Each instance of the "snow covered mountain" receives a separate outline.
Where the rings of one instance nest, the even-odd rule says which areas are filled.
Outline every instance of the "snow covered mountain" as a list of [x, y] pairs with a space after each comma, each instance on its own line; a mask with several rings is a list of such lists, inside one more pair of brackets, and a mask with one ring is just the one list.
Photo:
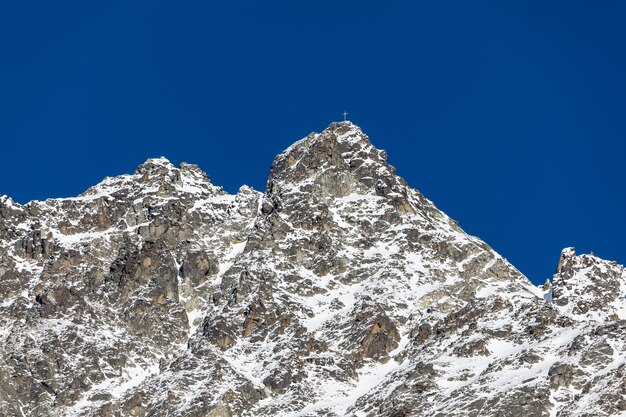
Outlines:
[[480, 239], [468, 235], [417, 191], [409, 187], [357, 126], [343, 121], [303, 138], [275, 158], [264, 194], [245, 186], [234, 196], [215, 186], [197, 166], [184, 164], [177, 168], [163, 158], [148, 160], [131, 175], [107, 178], [78, 197], [17, 204], [7, 197], [0, 198], [0, 416], [486, 416], [571, 416], [626, 415], [626, 272], [623, 266], [588, 255], [576, 255], [572, 248], [564, 249], [553, 281], [539, 289]]

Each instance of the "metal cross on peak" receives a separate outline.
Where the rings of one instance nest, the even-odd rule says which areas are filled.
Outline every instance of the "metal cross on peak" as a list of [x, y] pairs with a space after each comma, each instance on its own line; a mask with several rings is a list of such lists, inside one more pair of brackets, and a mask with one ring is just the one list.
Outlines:
[[346, 117], [349, 113], [345, 111], [342, 113], [344, 120], [343, 118], [344, 123], [346, 121]]

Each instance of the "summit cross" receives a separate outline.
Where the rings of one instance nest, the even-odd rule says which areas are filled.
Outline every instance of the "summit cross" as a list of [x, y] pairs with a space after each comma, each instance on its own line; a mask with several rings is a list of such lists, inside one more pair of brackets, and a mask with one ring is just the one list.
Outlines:
[[343, 115], [343, 119], [344, 123], [346, 121], [346, 117], [349, 113], [345, 111], [341, 114]]

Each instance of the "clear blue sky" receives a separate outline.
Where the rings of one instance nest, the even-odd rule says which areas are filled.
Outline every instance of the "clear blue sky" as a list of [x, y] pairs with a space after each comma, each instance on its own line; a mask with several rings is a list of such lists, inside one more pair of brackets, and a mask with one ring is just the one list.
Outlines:
[[108, 175], [132, 172], [145, 158], [164, 155], [175, 163], [185, 161], [199, 164], [217, 184], [234, 193], [244, 182], [262, 191], [273, 157], [292, 142], [341, 118], [342, 110], [369, 134], [376, 146], [386, 149], [399, 174], [455, 219], [467, 232], [480, 236], [537, 283], [554, 273], [561, 247], [568, 246], [626, 263], [625, 168], [626, 144], [626, 1], [410, 1], [220, 2], [198, 1], [49, 1], [3, 0], [0, 4], [0, 191], [23, 203], [33, 199], [76, 195]]

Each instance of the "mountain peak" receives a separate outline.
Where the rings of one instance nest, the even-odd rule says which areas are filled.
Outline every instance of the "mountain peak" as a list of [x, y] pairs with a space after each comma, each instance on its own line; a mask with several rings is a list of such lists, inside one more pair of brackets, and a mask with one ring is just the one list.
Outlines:
[[271, 169], [268, 184], [268, 191], [303, 189], [327, 196], [345, 196], [351, 194], [376, 194], [376, 186], [383, 178], [385, 183], [405, 183], [395, 176], [395, 168], [388, 164], [386, 152], [375, 148], [363, 130], [350, 121], [332, 123], [320, 133], [312, 133], [290, 146], [275, 159]]
[[585, 254], [577, 255], [573, 247], [563, 249], [552, 285], [552, 300], [562, 311], [566, 311], [571, 315], [599, 321], [608, 317], [626, 319], [626, 301], [623, 297], [626, 293], [626, 272], [623, 266], [611, 261], [604, 260], [592, 254]]
[[333, 122], [325, 129], [323, 130], [333, 130], [337, 131], [341, 133], [345, 133], [347, 131], [357, 131], [363, 134], [362, 130], [359, 126], [348, 120], [345, 121]]
[[149, 175], [158, 173], [171, 172], [176, 167], [166, 158], [162, 156], [157, 158], [149, 158], [143, 163], [136, 168], [135, 174], [147, 174]]
[[348, 144], [356, 144], [360, 142], [363, 145], [367, 145], [372, 146], [367, 135], [363, 131], [360, 127], [349, 121], [342, 121], [340, 122], [333, 122], [319, 133], [317, 132], [312, 132], [305, 137], [295, 142], [278, 155], [275, 161], [284, 159], [295, 153], [315, 146], [334, 146], [333, 142], [340, 142]]

